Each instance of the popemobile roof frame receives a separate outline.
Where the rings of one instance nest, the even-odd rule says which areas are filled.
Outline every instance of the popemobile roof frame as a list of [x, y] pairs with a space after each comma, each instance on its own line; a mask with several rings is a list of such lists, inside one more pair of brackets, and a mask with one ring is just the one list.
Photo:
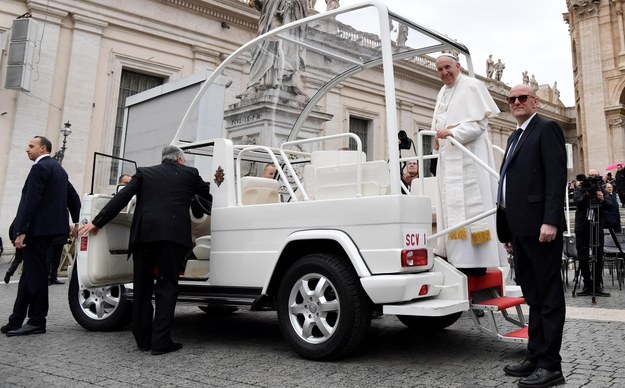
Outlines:
[[[294, 45], [342, 65], [332, 67], [328, 77], [321, 85], [314, 89], [306, 101], [290, 109], [298, 112], [287, 141], [298, 139], [302, 126], [323, 96], [347, 79], [367, 69], [381, 66], [383, 74], [388, 158], [390, 165], [398, 165], [400, 156], [395, 140], [398, 131], [397, 122], [394, 71], [394, 62], [424, 57], [429, 54], [439, 54], [443, 52], [453, 52], [463, 57], [469, 76], [475, 75], [469, 51], [466, 46], [437, 32], [390, 11], [382, 1], [370, 0], [307, 17], [282, 26], [258, 36], [236, 50], [221, 63], [203, 84], [192, 101], [178, 127], [171, 144], [180, 146], [184, 149], [192, 149], [206, 144], [209, 139], [196, 139], [192, 141], [183, 138], [183, 131], [198, 107], [198, 103], [216, 80], [238, 64], [249, 62], [249, 54], [268, 41]], [[364, 36], [379, 38], [379, 47], [362, 52], [348, 52], [314, 38], [320, 27], [332, 20], [357, 20], [365, 9], [368, 13], [367, 22], [376, 22]], [[391, 39], [392, 22], [407, 27], [410, 32], [410, 38], [405, 46], [400, 47]], [[391, 169], [391, 194], [401, 193], [399, 169]], [[297, 29], [305, 33], [292, 34]], [[369, 20], [376, 14], [375, 20]]]

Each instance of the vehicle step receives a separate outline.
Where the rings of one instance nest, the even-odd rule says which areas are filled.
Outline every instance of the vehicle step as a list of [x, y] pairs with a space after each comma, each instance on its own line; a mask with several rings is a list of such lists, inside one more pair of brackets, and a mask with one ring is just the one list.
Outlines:
[[527, 342], [528, 340], [528, 326], [519, 329], [505, 334], [503, 335], [499, 335], [499, 338], [504, 342]]
[[503, 280], [502, 276], [502, 272], [498, 269], [488, 269], [485, 275], [479, 276], [473, 276], [471, 275], [467, 276], [467, 280], [468, 290], [470, 294], [476, 291], [492, 288], [496, 287], [499, 288], [499, 294], [501, 294]]
[[476, 303], [472, 304], [472, 309], [485, 309], [495, 311], [505, 310], [509, 308], [518, 306], [525, 303], [525, 299], [522, 297], [507, 297], [504, 296], [483, 300]]

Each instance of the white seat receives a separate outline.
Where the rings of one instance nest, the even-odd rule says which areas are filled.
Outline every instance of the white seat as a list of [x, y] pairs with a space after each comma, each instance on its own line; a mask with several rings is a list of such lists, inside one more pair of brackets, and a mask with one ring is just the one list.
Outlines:
[[[320, 150], [312, 153], [311, 158], [311, 164], [317, 167], [337, 166], [340, 165], [353, 164], [357, 163], [359, 155], [358, 151], [344, 150]], [[363, 164], [366, 160], [366, 155], [364, 152], [360, 152], [360, 160]]]
[[359, 154], [355, 151], [316, 151], [311, 156], [311, 164], [304, 167], [304, 185], [307, 193], [311, 199], [331, 199], [356, 197], [358, 191], [356, 183], [357, 161], [360, 156], [362, 174], [362, 196], [374, 196], [387, 194], [390, 190], [390, 179], [387, 162], [381, 160], [366, 162], [364, 153]]
[[186, 264], [184, 275], [185, 278], [207, 278], [209, 274], [210, 270], [211, 235], [206, 235], [195, 239], [195, 246], [193, 249], [193, 254], [197, 260], [188, 260]]
[[279, 202], [279, 194], [280, 184], [277, 180], [259, 177], [241, 177], [241, 190], [242, 196], [241, 201], [243, 205], [261, 204], [270, 203], [275, 203]]
[[195, 240], [195, 246], [193, 249], [193, 253], [198, 260], [210, 260], [211, 241], [211, 237], [212, 236], [209, 235], [200, 237]]
[[[436, 213], [438, 205], [438, 188], [437, 177], [427, 177], [423, 179], [424, 185], [423, 196], [429, 197], [431, 201], [432, 209], [432, 222], [436, 224]], [[416, 178], [411, 185], [411, 195], [418, 195], [419, 189], [419, 183]]]

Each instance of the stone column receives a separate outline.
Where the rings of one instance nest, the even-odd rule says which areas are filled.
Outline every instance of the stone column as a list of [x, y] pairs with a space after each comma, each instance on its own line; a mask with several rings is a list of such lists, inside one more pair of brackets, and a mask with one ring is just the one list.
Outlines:
[[604, 112], [606, 104], [603, 88], [603, 75], [601, 45], [601, 35], [599, 23], [599, 0], [590, 1], [570, 0], [569, 7], [575, 15], [575, 35], [584, 37], [584, 39], [577, 39], [579, 46], [577, 51], [584, 54], [579, 56], [579, 67], [585, 70], [579, 74], [580, 104], [585, 115], [580, 116], [582, 132], [587, 168], [600, 168], [607, 166], [610, 146], [605, 134], [608, 124]]
[[[73, 184], [78, 188], [83, 187], [83, 180], [85, 176], [85, 169], [92, 168], [84, 163], [92, 158], [87, 154], [91, 132], [93, 112], [96, 91], [98, 67], [100, 59], [101, 41], [103, 30], [108, 24], [100, 20], [74, 13], [73, 18], [74, 23], [72, 33], [68, 41], [62, 43], [71, 46], [67, 67], [56, 69], [55, 78], [66, 82], [66, 88], [63, 103], [63, 122], [70, 121], [72, 125], [72, 133], [68, 138], [68, 150], [65, 155], [63, 164], [68, 173]], [[57, 129], [57, 136], [62, 139]]]
[[615, 11], [618, 24], [618, 29], [619, 33], [618, 35], [620, 46], [620, 50], [618, 54], [619, 61], [618, 66], [620, 70], [625, 70], [625, 31], [623, 10], [621, 0], [611, 0], [615, 7]]
[[620, 161], [625, 161], [625, 115], [621, 115], [621, 117], [610, 119], [608, 120], [609, 126], [609, 133], [608, 137], [612, 146], [610, 154], [612, 158], [610, 163]]

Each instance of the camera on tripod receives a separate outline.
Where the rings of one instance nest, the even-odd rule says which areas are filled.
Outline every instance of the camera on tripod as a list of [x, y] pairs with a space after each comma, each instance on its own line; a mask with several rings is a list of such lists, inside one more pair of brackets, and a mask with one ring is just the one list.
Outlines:
[[593, 176], [587, 177], [583, 176], [583, 179], [580, 179], [580, 187], [584, 192], [591, 200], [591, 203], [598, 203], [597, 192], [602, 192], [602, 184], [603, 182], [601, 176]]
[[413, 145], [413, 141], [409, 138], [407, 134], [404, 130], [400, 130], [398, 133], [399, 147], [400, 150], [404, 149], [405, 150], [410, 150]]

